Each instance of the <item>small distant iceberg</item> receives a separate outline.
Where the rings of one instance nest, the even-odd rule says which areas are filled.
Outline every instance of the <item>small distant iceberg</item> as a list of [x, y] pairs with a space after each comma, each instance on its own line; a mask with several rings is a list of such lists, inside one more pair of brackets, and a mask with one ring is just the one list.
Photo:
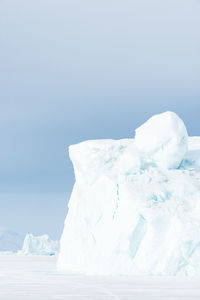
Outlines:
[[51, 240], [49, 236], [46, 234], [39, 236], [35, 236], [32, 234], [28, 234], [30, 233], [26, 234], [23, 244], [22, 250], [18, 252], [18, 254], [31, 255], [56, 255], [59, 249], [59, 242], [57, 241]]

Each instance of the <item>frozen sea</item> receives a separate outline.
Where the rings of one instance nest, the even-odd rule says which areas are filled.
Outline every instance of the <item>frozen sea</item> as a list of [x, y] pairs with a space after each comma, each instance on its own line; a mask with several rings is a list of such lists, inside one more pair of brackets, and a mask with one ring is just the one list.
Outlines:
[[195, 300], [200, 300], [200, 278], [184, 277], [144, 277], [122, 276], [90, 276], [61, 273], [56, 271], [56, 256], [40, 256], [0, 255], [0, 299], [5, 300], [45, 300], [53, 299], [58, 300], [62, 299], [69, 300], [151, 300], [165, 299], [176, 300], [180, 299]]

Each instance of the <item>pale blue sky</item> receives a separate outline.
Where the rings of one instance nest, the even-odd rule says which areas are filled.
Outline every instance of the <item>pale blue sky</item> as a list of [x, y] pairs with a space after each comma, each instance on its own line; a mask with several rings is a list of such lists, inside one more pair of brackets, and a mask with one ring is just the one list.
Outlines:
[[1, 132], [0, 163], [0, 227], [8, 227], [21, 233], [30, 232], [37, 234], [47, 233], [56, 239], [60, 235], [74, 178], [67, 151], [68, 145], [87, 139], [133, 137], [135, 128], [153, 114], [168, 110], [176, 111], [184, 120], [190, 135], [200, 135], [199, 117], [200, 113], [200, 2], [196, 0], [151, 0], [117, 0], [113, 1], [75, 0], [0, 0], [0, 128]]

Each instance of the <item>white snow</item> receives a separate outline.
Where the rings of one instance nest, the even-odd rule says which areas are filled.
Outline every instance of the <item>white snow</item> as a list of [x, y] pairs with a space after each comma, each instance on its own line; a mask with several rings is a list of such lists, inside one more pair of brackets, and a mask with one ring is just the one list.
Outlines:
[[69, 147], [70, 157], [73, 163], [76, 180], [69, 204], [69, 211], [66, 219], [61, 241], [61, 247], [57, 265], [59, 270], [69, 271], [90, 274], [97, 274], [188, 275], [200, 275], [200, 137], [188, 138], [184, 124], [176, 114], [171, 112], [166, 113], [155, 116], [137, 129], [135, 139], [88, 141]]
[[194, 278], [164, 277], [122, 276], [88, 276], [62, 273], [55, 270], [57, 256], [26, 256], [10, 255], [8, 256], [0, 254], [0, 299], [5, 300], [82, 300], [159, 300], [164, 299], [169, 300], [178, 300], [182, 299], [189, 300], [200, 300], [200, 294], [199, 278]]
[[46, 234], [39, 236], [35, 236], [32, 234], [26, 234], [23, 245], [22, 251], [19, 252], [20, 255], [20, 253], [28, 255], [28, 254], [37, 255], [55, 255], [57, 252], [59, 247], [59, 243], [56, 241], [51, 240], [47, 234]]

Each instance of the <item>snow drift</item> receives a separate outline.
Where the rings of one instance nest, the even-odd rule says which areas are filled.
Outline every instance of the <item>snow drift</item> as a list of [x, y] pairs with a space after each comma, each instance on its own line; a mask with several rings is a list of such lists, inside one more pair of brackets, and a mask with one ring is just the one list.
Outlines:
[[137, 129], [135, 139], [85, 141], [79, 144], [70, 146], [69, 151], [70, 157], [73, 163], [76, 180], [69, 204], [69, 210], [61, 240], [61, 244], [58, 262], [58, 269], [73, 272], [80, 272], [90, 274], [111, 274], [200, 275], [200, 138], [196, 137], [188, 138], [187, 131], [182, 120], [174, 112], [168, 112], [152, 117], [143, 125]]
[[23, 245], [22, 251], [19, 252], [22, 254], [26, 254], [26, 255], [30, 254], [35, 255], [55, 255], [57, 252], [59, 247], [59, 243], [56, 241], [51, 240], [47, 234], [39, 236], [35, 236], [32, 234], [26, 234]]

